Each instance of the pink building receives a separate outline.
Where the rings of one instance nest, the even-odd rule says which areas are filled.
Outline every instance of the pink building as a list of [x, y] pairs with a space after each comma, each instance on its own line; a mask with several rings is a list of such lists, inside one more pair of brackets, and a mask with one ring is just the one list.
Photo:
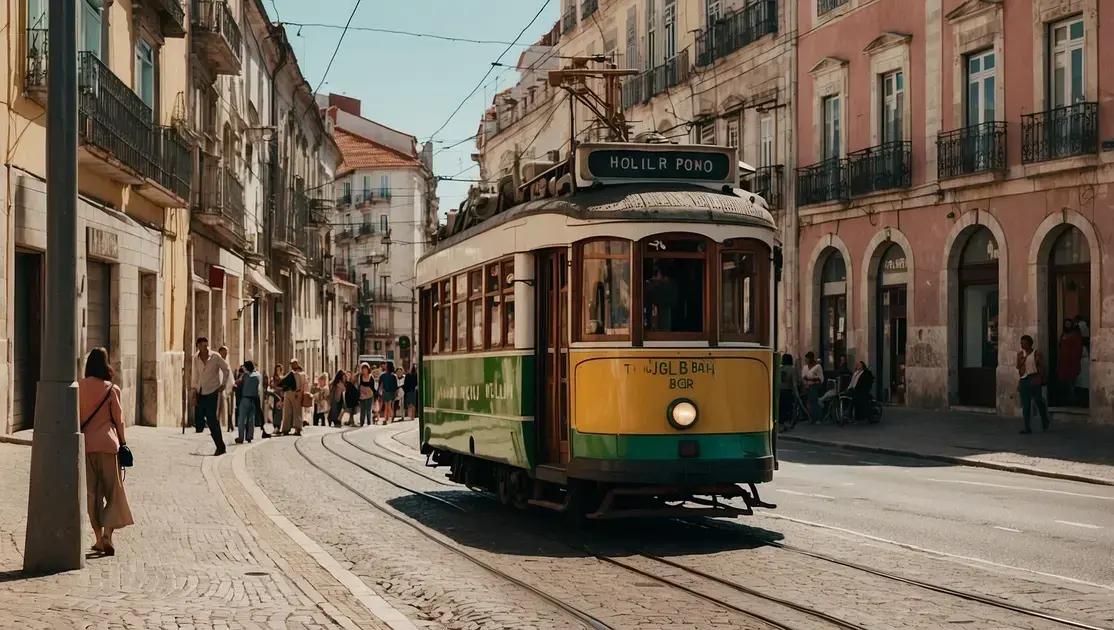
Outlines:
[[[1021, 334], [1031, 335], [1048, 362], [1048, 395], [1057, 410], [1111, 423], [1114, 392], [1114, 272], [1110, 257], [1114, 234], [1114, 4], [1106, 0], [797, 0], [796, 197], [799, 253], [798, 350], [816, 350], [829, 370], [842, 359], [865, 361], [875, 371], [879, 397], [901, 404], [937, 408], [964, 406], [1019, 413], [1015, 360]], [[1061, 333], [1067, 319], [1078, 322], [1078, 335]]]

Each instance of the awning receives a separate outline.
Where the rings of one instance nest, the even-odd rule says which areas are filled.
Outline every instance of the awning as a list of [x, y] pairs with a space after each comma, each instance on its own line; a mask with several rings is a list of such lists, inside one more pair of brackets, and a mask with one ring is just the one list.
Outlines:
[[247, 265], [245, 268], [248, 280], [253, 284], [259, 287], [268, 294], [275, 295], [282, 294], [282, 291], [264, 274], [255, 268]]

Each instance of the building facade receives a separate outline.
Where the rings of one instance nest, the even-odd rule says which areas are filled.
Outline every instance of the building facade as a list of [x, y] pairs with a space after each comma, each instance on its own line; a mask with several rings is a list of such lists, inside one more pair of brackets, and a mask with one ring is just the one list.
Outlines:
[[432, 174], [432, 147], [428, 144], [420, 148], [415, 137], [362, 117], [360, 101], [344, 96], [332, 94], [317, 99], [332, 126], [343, 159], [333, 186], [336, 202], [334, 218], [336, 274], [357, 287], [359, 306], [357, 324], [361, 353], [381, 355], [408, 368], [412, 359], [417, 337], [416, 297], [414, 280], [416, 262], [425, 249], [428, 236], [435, 225], [438, 209], [435, 180]]
[[[1114, 46], [1098, 37], [1101, 23], [1109, 30], [1114, 8], [1097, 0], [1012, 2], [980, 0], [929, 0], [923, 3], [801, 0], [798, 81], [798, 151], [801, 158], [797, 178], [802, 302], [799, 347], [816, 349], [826, 366], [862, 359], [875, 370], [881, 399], [923, 407], [974, 407], [1019, 414], [1015, 361], [1021, 335], [1030, 335], [1048, 360], [1048, 395], [1058, 411], [1109, 423], [1114, 381], [1104, 307], [1114, 295], [1114, 283], [1102, 275], [1114, 223], [1110, 216], [1113, 188], [1114, 75], [1098, 70], [1114, 56]], [[1081, 340], [1061, 339], [1065, 319], [1080, 323]]]
[[[74, 290], [81, 328], [79, 354], [101, 345], [107, 348], [122, 392], [127, 423], [178, 427], [187, 417], [187, 386], [195, 337], [208, 336], [214, 348], [226, 344], [233, 366], [251, 358], [264, 369], [296, 357], [313, 372], [351, 360], [356, 287], [333, 277], [329, 214], [339, 153], [280, 25], [272, 23], [260, 0], [157, 0], [142, 3], [119, 0], [79, 0], [79, 284]], [[46, 0], [8, 0], [1, 5], [9, 27], [3, 34], [10, 99], [0, 106], [9, 120], [2, 134], [6, 149], [3, 219], [0, 223], [0, 374], [0, 428], [6, 433], [33, 427], [40, 364], [45, 302], [47, 157], [45, 124], [48, 17]]]
[[[798, 354], [814, 350], [828, 371], [861, 359], [876, 372], [877, 396], [887, 402], [930, 408], [979, 408], [1006, 414], [1020, 414], [1015, 363], [1021, 334], [1031, 335], [1049, 362], [1049, 396], [1058, 412], [1098, 422], [1113, 422], [1110, 401], [1114, 380], [1102, 306], [1111, 300], [1112, 280], [1103, 278], [1104, 244], [1114, 226], [1110, 218], [1114, 101], [1114, 80], [1099, 70], [1114, 52], [1098, 35], [1111, 9], [1099, 0], [929, 0], [911, 3], [897, 0], [566, 0], [556, 27], [523, 54], [519, 84], [497, 95], [480, 124], [476, 158], [489, 191], [519, 184], [540, 166], [566, 159], [573, 143], [610, 137], [582, 105], [539, 82], [550, 69], [580, 64], [637, 70], [623, 81], [620, 102], [632, 139], [736, 145], [748, 167], [742, 186], [764, 194], [780, 224], [784, 251], [779, 348]], [[1067, 319], [1081, 332], [1060, 339]]]

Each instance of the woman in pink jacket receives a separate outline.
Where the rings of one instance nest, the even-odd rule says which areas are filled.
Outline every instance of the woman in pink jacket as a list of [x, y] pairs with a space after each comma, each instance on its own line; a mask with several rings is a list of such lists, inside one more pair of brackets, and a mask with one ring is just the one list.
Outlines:
[[113, 371], [109, 365], [107, 351], [103, 348], [94, 348], [86, 360], [84, 378], [79, 381], [79, 407], [86, 459], [86, 472], [88, 511], [96, 542], [92, 549], [111, 557], [115, 552], [112, 537], [115, 530], [134, 523], [122, 482], [118, 454], [121, 446], [126, 444], [123, 415], [119, 388], [111, 382]]

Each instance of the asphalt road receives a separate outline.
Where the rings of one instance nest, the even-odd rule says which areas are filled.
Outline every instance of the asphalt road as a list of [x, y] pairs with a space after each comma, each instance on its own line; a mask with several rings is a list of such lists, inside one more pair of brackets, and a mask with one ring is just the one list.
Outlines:
[[915, 459], [863, 453], [783, 441], [779, 446], [781, 462], [773, 483], [763, 486], [764, 499], [778, 503], [777, 516], [839, 528], [858, 535], [972, 559], [1114, 587], [1114, 487], [1055, 480], [1007, 472], [934, 463]]

